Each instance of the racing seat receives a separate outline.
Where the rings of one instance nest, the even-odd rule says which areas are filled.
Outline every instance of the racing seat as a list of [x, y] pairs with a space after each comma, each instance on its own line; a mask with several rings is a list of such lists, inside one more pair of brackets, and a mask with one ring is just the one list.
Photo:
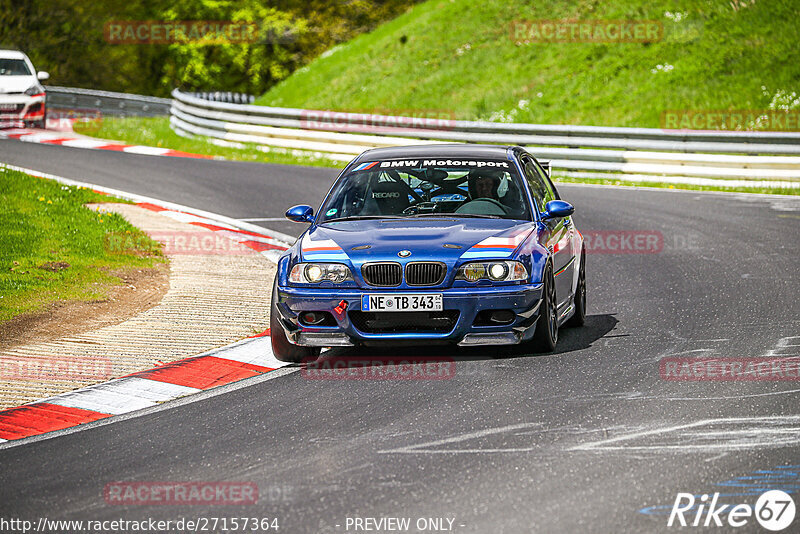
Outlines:
[[370, 192], [368, 192], [364, 207], [362, 214], [367, 215], [400, 215], [410, 204], [407, 189], [402, 183], [391, 181], [382, 181], [373, 184]]

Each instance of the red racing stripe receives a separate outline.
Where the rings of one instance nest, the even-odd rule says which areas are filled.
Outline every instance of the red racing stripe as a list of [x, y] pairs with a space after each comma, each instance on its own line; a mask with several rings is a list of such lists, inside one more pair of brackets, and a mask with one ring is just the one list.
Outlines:
[[190, 224], [201, 227], [211, 230], [216, 231], [228, 231], [258, 237], [270, 237], [266, 235], [236, 228], [229, 228], [209, 223], [194, 221], [189, 223]]
[[60, 145], [65, 141], [72, 139], [73, 138], [58, 138], [54, 139], [44, 139], [40, 141], [38, 143], [45, 144]]
[[109, 144], [103, 146], [95, 147], [96, 149], [116, 151], [124, 151], [124, 149], [131, 147], [135, 145], [113, 144]]
[[333, 246], [327, 247], [322, 246], [320, 247], [311, 247], [302, 249], [302, 252], [307, 253], [321, 251], [342, 251], [341, 247], [337, 246]]
[[209, 155], [190, 153], [174, 150], [170, 150], [163, 155], [177, 157], [193, 158], [202, 159], [214, 159], [215, 156]]
[[158, 212], [165, 211], [169, 211], [168, 209], [151, 203], [150, 203], [143, 202], [135, 204], [139, 207], [153, 211]]
[[0, 411], [0, 439], [13, 440], [71, 427], [109, 417], [110, 414], [52, 404], [44, 403], [31, 404]]
[[158, 381], [201, 389], [208, 389], [265, 373], [274, 369], [212, 356], [200, 356], [174, 362], [154, 369], [127, 375]]
[[270, 336], [270, 328], [268, 328], [262, 332], [248, 337], [249, 338], [254, 338], [261, 337]]
[[278, 250], [282, 251], [287, 250], [287, 247], [255, 241], [243, 241], [241, 243], [259, 252], [266, 250]]

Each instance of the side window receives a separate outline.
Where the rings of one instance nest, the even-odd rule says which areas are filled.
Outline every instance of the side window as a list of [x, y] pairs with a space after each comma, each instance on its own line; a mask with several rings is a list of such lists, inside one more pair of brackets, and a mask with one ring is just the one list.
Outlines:
[[535, 166], [543, 180], [547, 192], [546, 197], [546, 202], [553, 200], [560, 199], [549, 177], [542, 167], [537, 163]]
[[553, 198], [548, 199], [548, 190], [542, 177], [537, 170], [531, 159], [525, 157], [522, 161], [526, 179], [528, 183], [537, 206], [536, 207], [538, 211], [543, 211], [545, 203]]

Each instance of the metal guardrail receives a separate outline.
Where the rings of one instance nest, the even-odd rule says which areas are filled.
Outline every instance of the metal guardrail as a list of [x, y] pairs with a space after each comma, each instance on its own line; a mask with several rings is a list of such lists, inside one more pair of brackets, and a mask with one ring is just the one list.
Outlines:
[[217, 91], [213, 92], [202, 92], [186, 93], [192, 96], [205, 100], [238, 104], [251, 104], [255, 101], [255, 96], [250, 94], [231, 92], [224, 92]]
[[580, 171], [611, 172], [716, 178], [800, 180], [800, 157], [790, 157], [800, 154], [800, 132], [690, 132], [653, 129], [495, 123], [472, 121], [445, 121], [432, 128], [429, 121], [412, 118], [281, 108], [211, 101], [175, 90], [170, 119], [172, 128], [179, 134], [208, 136], [227, 143], [253, 143], [266, 146], [323, 153], [331, 159], [346, 161], [370, 147], [456, 142], [513, 144], [527, 146], [539, 157], [550, 159], [553, 168]]
[[103, 115], [124, 116], [162, 116], [170, 114], [171, 99], [123, 93], [56, 86], [46, 86], [47, 102], [47, 108], [55, 110], [72, 110], [80, 113], [99, 112]]
[[406, 131], [405, 136], [427, 139], [444, 139], [452, 141], [501, 143], [506, 144], [535, 144], [574, 147], [619, 148], [634, 150], [668, 150], [673, 151], [766, 154], [800, 154], [800, 132], [745, 132], [662, 130], [663, 129], [500, 123], [477, 121], [441, 121], [441, 125], [435, 129], [425, 127], [428, 122], [415, 117], [396, 117], [372, 114], [333, 112], [215, 102], [195, 97], [175, 89], [171, 95], [179, 102], [201, 110], [199, 114], [208, 118], [238, 121], [245, 117], [247, 123], [282, 127], [309, 128], [329, 131], [375, 133], [377, 122], [388, 129], [392, 124], [401, 125], [397, 129]]

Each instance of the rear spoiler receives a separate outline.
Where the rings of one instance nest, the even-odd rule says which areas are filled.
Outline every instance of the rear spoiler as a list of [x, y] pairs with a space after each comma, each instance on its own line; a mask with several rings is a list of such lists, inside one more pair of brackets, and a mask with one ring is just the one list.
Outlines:
[[538, 161], [540, 165], [546, 173], [548, 177], [551, 177], [551, 162], [548, 160], [538, 160]]

